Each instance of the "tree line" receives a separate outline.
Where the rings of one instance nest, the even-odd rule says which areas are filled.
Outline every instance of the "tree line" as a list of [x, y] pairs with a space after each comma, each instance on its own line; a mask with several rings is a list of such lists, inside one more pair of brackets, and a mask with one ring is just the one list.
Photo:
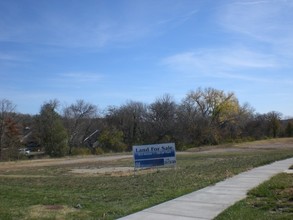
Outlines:
[[41, 105], [39, 115], [27, 115], [16, 112], [16, 107], [11, 101], [4, 99], [0, 100], [0, 160], [15, 159], [19, 156], [18, 152], [20, 147], [28, 147], [32, 150], [40, 150], [53, 157], [85, 153], [97, 154], [107, 152], [131, 151], [132, 145], [171, 142], [175, 142], [178, 150], [205, 145], [214, 145], [222, 143], [281, 137], [293, 137], [292, 120], [281, 120], [282, 114], [274, 111], [264, 114], [255, 113], [254, 109], [248, 104], [241, 105], [233, 92], [227, 92], [212, 88], [199, 89], [188, 92], [180, 103], [176, 103], [170, 94], [166, 94], [149, 104], [137, 101], [129, 101], [120, 106], [110, 106], [101, 113], [97, 106], [80, 99], [70, 105], [61, 107], [58, 100], [51, 100]]

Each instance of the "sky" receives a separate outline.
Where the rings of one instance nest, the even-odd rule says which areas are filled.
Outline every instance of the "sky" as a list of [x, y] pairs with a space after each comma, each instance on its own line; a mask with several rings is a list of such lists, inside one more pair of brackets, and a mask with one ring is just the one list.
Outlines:
[[111, 106], [119, 106], [131, 101], [138, 101], [148, 104], [168, 93], [179, 104], [188, 92], [210, 87], [228, 92], [234, 92], [241, 104], [248, 103], [260, 114], [272, 111], [281, 112], [284, 116], [293, 116], [293, 0], [0, 0], [0, 99], [8, 99], [16, 105], [17, 112], [32, 114], [37, 114], [44, 102], [57, 98], [63, 106], [70, 105], [80, 99], [95, 105], [101, 110]]

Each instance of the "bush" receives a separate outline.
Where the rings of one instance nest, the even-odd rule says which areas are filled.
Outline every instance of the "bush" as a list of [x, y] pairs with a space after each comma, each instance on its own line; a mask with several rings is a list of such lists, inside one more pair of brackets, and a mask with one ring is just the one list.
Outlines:
[[96, 155], [104, 154], [104, 152], [102, 148], [98, 147], [99, 148], [95, 148], [94, 153]]
[[75, 147], [74, 149], [73, 147], [71, 154], [74, 155], [91, 155], [92, 153], [90, 149], [82, 147]]
[[99, 146], [102, 148], [103, 152], [118, 152], [125, 151], [127, 148], [126, 144], [123, 141], [123, 132], [118, 130], [114, 128], [115, 129], [105, 129], [100, 135], [98, 139], [99, 143]]

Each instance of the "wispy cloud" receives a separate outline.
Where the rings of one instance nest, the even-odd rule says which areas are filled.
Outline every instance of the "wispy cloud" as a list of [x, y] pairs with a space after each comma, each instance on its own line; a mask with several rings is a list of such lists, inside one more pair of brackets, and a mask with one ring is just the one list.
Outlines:
[[196, 12], [194, 8], [196, 4], [188, 1], [189, 4], [180, 4], [176, 3], [172, 4], [168, 1], [162, 1], [159, 4], [147, 1], [143, 2], [139, 1], [117, 2], [117, 7], [113, 7], [113, 4], [92, 2], [87, 4], [83, 4], [81, 8], [76, 8], [74, 2], [70, 7], [64, 6], [62, 2], [58, 1], [51, 1], [43, 4], [36, 2], [30, 5], [21, 2], [8, 4], [2, 3], [0, 10], [0, 41], [10, 41], [23, 43], [46, 44], [67, 47], [92, 47], [99, 48], [111, 45], [131, 42], [148, 37], [152, 37], [163, 31], [168, 31], [168, 27], [182, 24], [192, 17]]
[[104, 77], [103, 75], [97, 73], [79, 72], [69, 72], [71, 73], [66, 73], [60, 74], [57, 78], [53, 79], [62, 83], [71, 84], [85, 84], [89, 83], [90, 84], [94, 84], [102, 81]]
[[16, 55], [9, 53], [1, 53], [0, 51], [0, 61], [5, 62], [26, 62], [30, 60], [27, 58], [22, 57], [18, 55]]
[[[218, 23], [227, 30], [233, 33], [237, 34], [237, 33], [251, 40], [255, 40], [259, 42], [268, 44], [273, 50], [288, 54], [293, 48], [293, 39], [292, 18], [293, 2], [285, 0], [251, 0], [247, 1], [237, 0], [238, 1], [233, 1], [218, 8], [218, 12], [216, 18]], [[290, 55], [293, 55], [292, 51]]]
[[246, 71], [253, 69], [264, 69], [277, 68], [280, 64], [278, 58], [272, 55], [266, 54], [245, 48], [241, 47], [233, 47], [227, 48], [203, 49], [199, 50], [180, 53], [167, 57], [162, 60], [162, 64], [167, 66], [184, 74], [194, 75], [198, 74], [215, 76], [219, 75], [223, 75], [224, 72], [237, 74], [237, 72]]
[[7, 61], [14, 61], [19, 59], [17, 58], [14, 56], [13, 56], [6, 54], [0, 53], [0, 60]]
[[263, 83], [272, 83], [274, 82], [286, 85], [292, 85], [292, 81], [278, 77], [278, 74], [291, 68], [293, 56], [293, 40], [292, 17], [293, 1], [279, 0], [238, 0], [232, 1], [228, 0], [223, 2], [216, 7], [216, 11], [215, 22], [223, 28], [220, 31], [224, 30], [227, 35], [233, 42], [233, 44], [212, 46], [208, 45], [204, 48], [190, 50], [175, 54], [163, 59], [162, 64], [182, 75], [186, 75], [190, 77], [207, 77]]
[[66, 79], [76, 81], [82, 81], [86, 82], [89, 81], [93, 82], [94, 81], [100, 81], [102, 77], [100, 74], [92, 73], [65, 73], [60, 75]]
[[218, 61], [227, 67], [246, 68], [272, 68], [277, 67], [281, 64], [277, 63], [279, 62], [278, 58], [273, 55], [267, 54], [266, 54], [245, 48], [232, 48], [228, 49], [225, 49], [217, 51], [214, 52], [216, 53], [212, 56], [217, 56]]

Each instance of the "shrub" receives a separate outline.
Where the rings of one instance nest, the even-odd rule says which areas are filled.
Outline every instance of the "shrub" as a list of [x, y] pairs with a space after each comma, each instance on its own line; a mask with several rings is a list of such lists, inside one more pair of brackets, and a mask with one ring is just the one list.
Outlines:
[[71, 155], [88, 155], [92, 154], [90, 149], [82, 147], [75, 147], [76, 148], [73, 148], [71, 153], [73, 154]]
[[103, 131], [101, 133], [98, 139], [99, 143], [99, 145], [105, 153], [106, 152], [118, 152], [125, 151], [127, 147], [125, 143], [123, 141], [123, 132], [114, 128], [112, 129], [106, 129]]

